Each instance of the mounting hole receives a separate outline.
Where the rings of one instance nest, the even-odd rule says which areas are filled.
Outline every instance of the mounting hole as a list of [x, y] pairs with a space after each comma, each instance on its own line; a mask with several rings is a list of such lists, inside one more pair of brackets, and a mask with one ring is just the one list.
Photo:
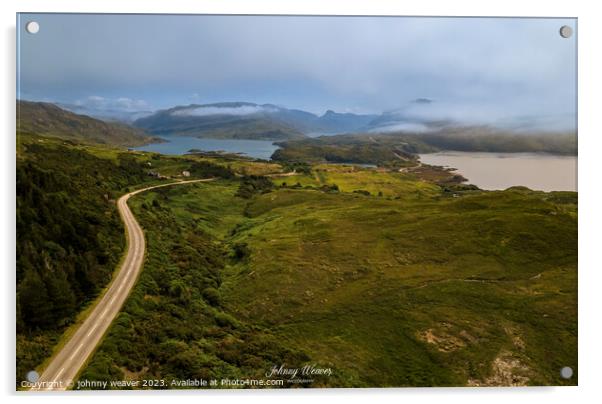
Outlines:
[[573, 373], [573, 371], [571, 367], [565, 366], [560, 370], [560, 374], [562, 378], [566, 379], [570, 379], [572, 377]]
[[29, 371], [26, 376], [27, 381], [34, 383], [38, 381], [39, 379], [39, 374], [34, 370], [30, 371]]
[[31, 34], [35, 34], [39, 32], [40, 27], [38, 23], [35, 21], [31, 21], [26, 24], [26, 31]]
[[561, 37], [566, 38], [567, 38], [571, 37], [573, 33], [573, 29], [569, 26], [567, 25], [565, 25], [561, 27], [559, 31]]

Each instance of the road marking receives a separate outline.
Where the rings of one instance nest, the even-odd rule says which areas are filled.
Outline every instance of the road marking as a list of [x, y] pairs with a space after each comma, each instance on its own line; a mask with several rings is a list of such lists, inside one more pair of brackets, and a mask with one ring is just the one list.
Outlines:
[[87, 335], [89, 337], [97, 326], [98, 324], [96, 323], [90, 330]]
[[46, 389], [46, 390], [50, 390], [54, 388], [54, 385], [59, 378], [62, 374], [64, 372], [65, 368], [63, 366], [59, 372], [55, 378], [54, 378], [50, 384]]
[[78, 347], [73, 353], [70, 357], [69, 359], [70, 361], [74, 358], [78, 351], [82, 348], [83, 344], [83, 343], [78, 346]]

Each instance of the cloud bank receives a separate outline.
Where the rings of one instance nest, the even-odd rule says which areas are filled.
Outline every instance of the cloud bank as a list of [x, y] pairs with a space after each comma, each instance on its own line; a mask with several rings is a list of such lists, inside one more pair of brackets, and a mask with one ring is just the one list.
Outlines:
[[171, 112], [171, 115], [176, 116], [201, 116], [224, 115], [241, 116], [254, 114], [276, 112], [275, 108], [260, 106], [242, 105], [244, 106], [229, 107], [205, 106], [181, 109]]
[[136, 100], [125, 97], [114, 98], [114, 99], [102, 97], [102, 96], [93, 95], [84, 98], [75, 100], [74, 105], [78, 107], [88, 108], [98, 110], [118, 110], [128, 112], [134, 112], [148, 110], [152, 107], [144, 100]]
[[245, 101], [261, 104], [283, 105], [320, 114], [329, 109], [362, 113], [378, 113], [402, 108], [412, 100], [429, 99], [437, 102], [416, 102], [405, 112], [416, 116], [431, 115], [448, 119], [493, 122], [503, 122], [520, 117], [536, 117], [534, 125], [543, 117], [565, 127], [574, 127], [576, 110], [576, 34], [568, 40], [559, 36], [560, 25], [570, 25], [576, 31], [576, 21], [571, 19], [533, 18], [465, 18], [222, 16], [36, 14], [21, 14], [21, 20], [37, 20], [42, 28], [38, 36], [20, 32], [19, 96], [31, 99], [52, 99], [68, 103], [94, 95], [116, 101], [125, 97], [123, 108], [135, 108], [135, 100], [144, 100], [155, 109], [195, 103], [207, 104], [226, 101]]

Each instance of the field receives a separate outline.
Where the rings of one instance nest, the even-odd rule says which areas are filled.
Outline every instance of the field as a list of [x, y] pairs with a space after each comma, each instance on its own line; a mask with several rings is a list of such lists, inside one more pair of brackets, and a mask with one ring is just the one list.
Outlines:
[[300, 174], [283, 177], [278, 177], [274, 179], [275, 184], [289, 186], [314, 187], [318, 188], [337, 184], [338, 189], [343, 192], [352, 192], [391, 197], [405, 197], [410, 194], [428, 197], [440, 193], [440, 188], [431, 182], [419, 180], [415, 175], [374, 169], [353, 165], [320, 164], [313, 166], [311, 174]]
[[[101, 379], [154, 377], [172, 380], [199, 377], [258, 377], [274, 365], [297, 367], [309, 364], [333, 370], [333, 376], [316, 378], [311, 386], [355, 387], [368, 386], [424, 386], [576, 384], [576, 377], [568, 381], [560, 378], [559, 369], [565, 365], [577, 370], [576, 217], [576, 193], [538, 193], [519, 188], [496, 192], [472, 191], [451, 196], [439, 187], [406, 174], [374, 171], [345, 172], [348, 168], [323, 166], [315, 168], [313, 176], [273, 178], [276, 187], [247, 198], [238, 197], [239, 180], [224, 180], [139, 195], [131, 203], [147, 234], [149, 250], [144, 272], [124, 310], [81, 378]], [[369, 191], [370, 195], [352, 192], [358, 189]]]
[[[577, 370], [577, 193], [567, 192], [536, 192], [520, 187], [491, 192], [464, 185], [448, 171], [432, 166], [387, 169], [338, 164], [271, 163], [227, 156], [168, 156], [69, 142], [47, 137], [23, 135], [18, 150], [18, 264], [17, 381], [32, 367], [42, 371], [45, 361], [63, 341], [108, 282], [123, 249], [123, 235], [113, 200], [128, 190], [180, 178], [188, 170], [191, 178], [215, 177], [216, 181], [161, 189], [137, 195], [129, 201], [146, 234], [148, 250], [144, 269], [124, 308], [80, 376], [80, 380], [165, 380], [165, 388], [184, 388], [180, 380], [263, 378], [273, 366], [330, 368], [331, 374], [311, 377], [312, 382], [288, 383], [283, 387], [453, 386], [540, 385], [577, 384], [577, 374], [570, 380], [561, 379], [559, 369], [565, 365]], [[43, 315], [33, 308], [45, 307]]]

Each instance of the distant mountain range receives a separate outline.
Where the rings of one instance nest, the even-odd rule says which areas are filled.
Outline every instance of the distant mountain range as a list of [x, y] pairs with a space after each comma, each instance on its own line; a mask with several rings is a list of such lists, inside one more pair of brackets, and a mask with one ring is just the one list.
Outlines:
[[54, 104], [42, 102], [21, 101], [17, 101], [17, 132], [23, 134], [32, 134], [56, 137], [84, 143], [93, 143], [123, 146], [135, 146], [160, 141], [160, 139], [148, 136], [140, 129], [132, 127], [122, 123], [107, 122], [83, 115], [79, 115], [63, 109]]
[[[420, 132], [428, 130], [430, 124], [438, 124], [406, 116], [403, 109], [376, 114], [337, 113], [331, 109], [320, 115], [297, 109], [291, 109], [271, 104], [259, 104], [247, 102], [222, 102], [207, 104], [193, 104], [185, 106], [178, 106], [154, 112], [148, 111], [128, 111], [109, 109], [95, 109], [91, 106], [71, 104], [56, 104], [63, 108], [79, 114], [83, 114], [107, 121], [120, 121], [142, 129], [149, 133], [161, 136], [178, 135], [211, 138], [253, 139], [281, 141], [321, 135], [368, 132], [392, 132], [397, 131]], [[423, 97], [411, 103], [427, 106], [435, 101]]]
[[[302, 110], [290, 109], [272, 104], [259, 104], [247, 102], [228, 102], [179, 106], [151, 113], [147, 111], [117, 111], [113, 114], [109, 109], [96, 110], [75, 105], [20, 101], [21, 129], [35, 132], [96, 142], [120, 145], [136, 145], [159, 139], [146, 136], [150, 134], [168, 138], [173, 135], [190, 136], [202, 138], [267, 140], [276, 141], [299, 140], [323, 135], [376, 133], [420, 134], [455, 133], [454, 138], [464, 135], [474, 136], [475, 131], [488, 137], [501, 133], [513, 133], [521, 137], [527, 133], [532, 140], [534, 135], [549, 133], [574, 133], [574, 131], [538, 130], [528, 124], [538, 123], [531, 118], [524, 122], [514, 122], [510, 125], [478, 125], [462, 124], [449, 119], [443, 120], [432, 113], [442, 106], [431, 106], [435, 101], [420, 97], [400, 109], [376, 114], [339, 113], [329, 110], [321, 116]], [[73, 111], [83, 108], [88, 114], [82, 115], [64, 110], [69, 108]], [[117, 121], [119, 117], [123, 118], [121, 123]], [[552, 123], [548, 127], [558, 127]]]
[[[91, 143], [121, 146], [133, 146], [164, 141], [157, 137], [151, 137], [148, 133], [164, 136], [179, 135], [213, 138], [273, 140], [286, 150], [280, 150], [280, 157], [312, 149], [312, 157], [318, 148], [330, 157], [334, 156], [332, 148], [351, 148], [356, 155], [358, 147], [371, 149], [389, 142], [395, 146], [395, 150], [415, 153], [426, 150], [449, 150], [503, 152], [546, 152], [556, 154], [577, 155], [576, 132], [532, 132], [528, 134], [487, 126], [461, 126], [446, 122], [410, 120], [404, 118], [404, 111], [397, 111], [374, 115], [361, 115], [328, 111], [322, 117], [305, 111], [284, 108], [269, 104], [257, 104], [241, 102], [180, 106], [158, 112], [135, 121], [133, 126], [123, 123], [105, 121], [67, 111], [54, 104], [42, 102], [17, 101], [17, 133], [50, 136], [82, 143]], [[317, 133], [342, 134], [315, 138], [305, 135]]]
[[338, 133], [359, 131], [367, 128], [370, 122], [375, 119], [378, 115], [360, 115], [348, 113], [341, 114], [330, 110], [321, 116], [301, 110], [285, 108], [271, 104], [259, 104], [244, 102], [226, 102], [209, 104], [181, 106], [159, 111], [149, 116], [138, 119], [132, 124], [155, 135], [181, 135], [217, 138], [235, 138], [273, 140], [286, 140], [304, 138], [307, 134], [318, 133]]
[[[287, 110], [281, 115], [276, 107], [238, 102], [213, 104], [181, 106], [159, 111], [151, 115], [137, 120], [132, 124], [150, 133], [163, 136], [176, 135], [217, 138], [272, 140], [282, 140], [304, 138], [304, 134], [289, 122], [300, 120], [304, 118], [297, 116], [305, 113]], [[286, 120], [280, 118], [286, 115], [291, 116]]]

